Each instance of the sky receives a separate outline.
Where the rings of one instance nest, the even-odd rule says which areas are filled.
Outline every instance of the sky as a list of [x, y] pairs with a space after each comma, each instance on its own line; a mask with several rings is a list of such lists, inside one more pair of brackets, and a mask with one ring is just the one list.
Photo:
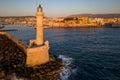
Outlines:
[[40, 4], [42, 5], [45, 16], [50, 17], [63, 17], [68, 16], [72, 14], [83, 14], [87, 13], [96, 14], [115, 13], [120, 13], [120, 0], [0, 0], [0, 16], [33, 16], [35, 15], [37, 6]]

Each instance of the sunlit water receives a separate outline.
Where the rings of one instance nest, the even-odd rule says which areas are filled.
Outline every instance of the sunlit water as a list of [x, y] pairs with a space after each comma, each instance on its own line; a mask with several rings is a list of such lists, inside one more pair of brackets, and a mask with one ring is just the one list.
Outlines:
[[[49, 28], [44, 30], [45, 38], [45, 40], [49, 40], [50, 44], [50, 53], [56, 55], [63, 60], [63, 62], [64, 68], [63, 68], [61, 73], [60, 74], [60, 79], [63, 80], [120, 80], [120, 28]], [[12, 26], [12, 25], [10, 26], [6, 26], [6, 29], [11, 28], [16, 28], [19, 30], [17, 31], [9, 31], [9, 33], [22, 40], [25, 41], [26, 44], [28, 44], [30, 39], [35, 39], [35, 30], [34, 28], [17, 26]]]

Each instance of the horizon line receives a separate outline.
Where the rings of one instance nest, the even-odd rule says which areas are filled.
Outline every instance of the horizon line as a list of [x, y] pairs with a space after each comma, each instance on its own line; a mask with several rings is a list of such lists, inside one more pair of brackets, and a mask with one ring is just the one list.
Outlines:
[[[89, 14], [94, 15], [98, 15], [102, 14], [105, 15], [103, 14], [107, 15], [112, 14], [110, 15], [115, 14], [117, 15], [118, 14], [120, 15], [120, 13], [80, 13], [80, 14], [71, 14], [64, 17], [67, 17], [75, 15], [78, 16], [76, 15], [81, 15], [81, 14], [84, 15], [91, 15]], [[34, 17], [36, 15], [20, 15], [16, 16], [18, 15], [12, 16], [13, 15], [7, 16], [9, 15], [5, 16], [0, 16], [1, 17]], [[62, 17], [64, 16], [60, 16], [56, 17], [48, 17], [51, 18], [57, 18]], [[49, 16], [44, 16], [47, 17]]]

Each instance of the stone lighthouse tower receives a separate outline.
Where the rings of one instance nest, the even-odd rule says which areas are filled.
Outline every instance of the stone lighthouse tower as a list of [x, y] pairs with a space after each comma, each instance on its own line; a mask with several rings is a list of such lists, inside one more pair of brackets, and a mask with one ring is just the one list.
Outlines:
[[30, 40], [30, 44], [28, 48], [26, 50], [27, 57], [26, 60], [26, 64], [30, 66], [41, 64], [44, 64], [49, 61], [49, 42], [48, 41], [44, 41], [44, 37], [43, 33], [44, 29], [43, 31], [44, 27], [43, 29], [43, 17], [44, 17], [41, 5], [40, 4], [37, 8], [36, 19], [37, 20], [36, 25], [36, 39], [32, 40]]
[[37, 8], [36, 18], [37, 22], [36, 27], [36, 45], [43, 45], [44, 38], [43, 37], [43, 15], [44, 17], [43, 11], [41, 6], [40, 4]]

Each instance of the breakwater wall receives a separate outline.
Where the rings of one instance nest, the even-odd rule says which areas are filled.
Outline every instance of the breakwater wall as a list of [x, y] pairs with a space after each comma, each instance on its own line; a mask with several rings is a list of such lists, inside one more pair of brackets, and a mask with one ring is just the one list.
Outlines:
[[13, 41], [25, 54], [27, 51], [26, 49], [29, 47], [27, 45], [23, 43], [23, 41], [18, 40], [18, 39], [11, 35], [5, 32], [0, 32], [0, 34], [4, 35], [9, 39]]

